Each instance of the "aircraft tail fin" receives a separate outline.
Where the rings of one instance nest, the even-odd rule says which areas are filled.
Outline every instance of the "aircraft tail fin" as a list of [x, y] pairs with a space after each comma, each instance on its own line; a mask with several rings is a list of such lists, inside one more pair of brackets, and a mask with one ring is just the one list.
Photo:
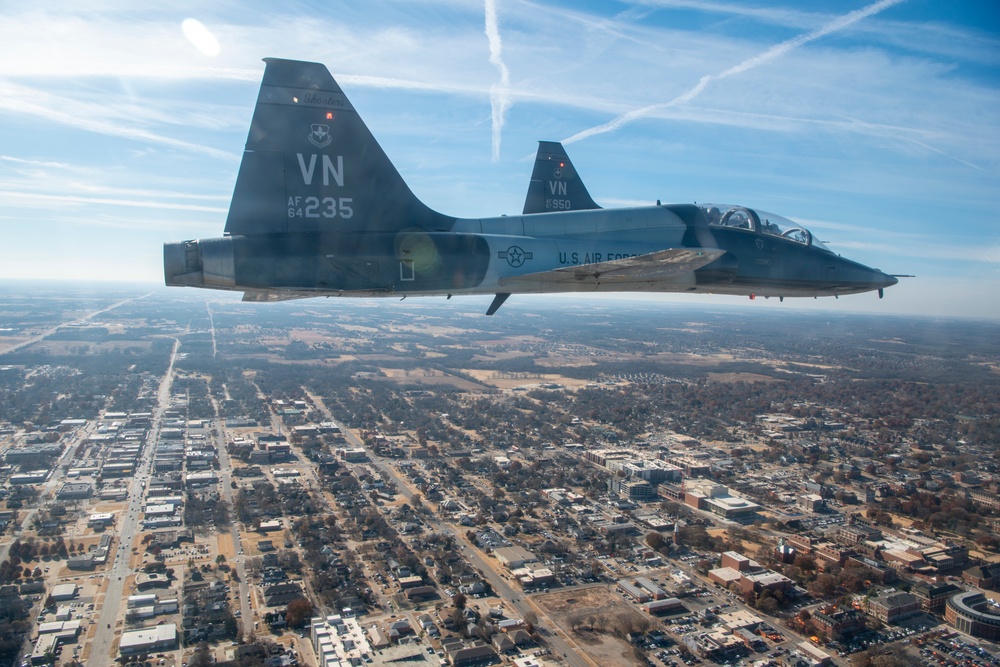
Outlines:
[[529, 214], [559, 211], [601, 209], [594, 201], [574, 167], [561, 143], [557, 142], [540, 141], [536, 158], [522, 214]]
[[448, 229], [453, 219], [429, 209], [413, 194], [326, 67], [322, 64], [267, 58], [266, 65], [224, 232], [245, 235], [291, 232], [397, 231], [408, 228]]

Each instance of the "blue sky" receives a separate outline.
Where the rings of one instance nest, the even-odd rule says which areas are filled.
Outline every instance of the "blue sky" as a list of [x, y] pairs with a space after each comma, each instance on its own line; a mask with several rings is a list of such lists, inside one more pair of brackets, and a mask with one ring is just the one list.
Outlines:
[[[447, 214], [472, 217], [520, 213], [537, 139], [563, 140], [596, 201], [605, 206], [700, 201], [747, 204], [803, 222], [835, 251], [888, 272], [918, 275], [889, 290], [883, 302], [870, 294], [807, 303], [809, 307], [1000, 318], [1000, 11], [993, 2], [886, 0], [879, 2], [739, 2], [732, 0], [553, 1], [376, 0], [367, 2], [224, 2], [126, 3], [103, 1], [75, 4], [39, 1], [0, 8], [0, 277], [162, 281], [162, 242], [220, 236], [266, 55], [326, 63], [416, 194], [430, 206]], [[788, 307], [759, 301], [746, 307]], [[656, 299], [693, 301], [687, 294]]]

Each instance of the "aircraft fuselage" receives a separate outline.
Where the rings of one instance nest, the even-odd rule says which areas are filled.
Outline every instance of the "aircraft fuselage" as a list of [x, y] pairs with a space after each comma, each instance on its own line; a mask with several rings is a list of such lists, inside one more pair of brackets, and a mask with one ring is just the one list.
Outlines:
[[[578, 211], [455, 220], [450, 230], [386, 232], [316, 232], [243, 235], [165, 245], [167, 284], [256, 292], [277, 290], [303, 296], [370, 296], [612, 291], [685, 292], [792, 297], [850, 294], [880, 289], [896, 282], [892, 277], [836, 255], [820, 245], [804, 243], [757, 230], [710, 225], [698, 207], [690, 205], [663, 205], [628, 209]], [[679, 271], [676, 275], [645, 280], [641, 276], [609, 281], [586, 272], [586, 266], [638, 257], [661, 250], [679, 248], [725, 252], [695, 269]], [[564, 281], [531, 280], [530, 275], [581, 266], [578, 277]]]

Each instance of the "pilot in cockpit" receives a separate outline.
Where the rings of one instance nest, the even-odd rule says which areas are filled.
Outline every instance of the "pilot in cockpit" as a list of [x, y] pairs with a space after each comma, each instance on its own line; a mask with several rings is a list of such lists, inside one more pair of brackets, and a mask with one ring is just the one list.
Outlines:
[[706, 214], [709, 224], [716, 225], [720, 223], [722, 215], [718, 208], [713, 206], [706, 209]]
[[765, 220], [763, 226], [763, 231], [770, 234], [779, 235], [781, 232], [780, 227], [766, 219]]

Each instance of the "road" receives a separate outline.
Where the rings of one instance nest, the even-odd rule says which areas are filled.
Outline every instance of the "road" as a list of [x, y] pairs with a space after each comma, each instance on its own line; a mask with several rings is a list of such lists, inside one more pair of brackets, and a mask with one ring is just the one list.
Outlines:
[[[216, 331], [214, 323], [214, 319], [210, 303], [206, 299], [206, 306], [210, 324], [210, 328], [212, 344], [212, 353], [213, 357], [217, 356], [217, 342]], [[218, 416], [218, 411], [215, 412]]]
[[249, 637], [253, 630], [252, 608], [249, 599], [249, 592], [248, 576], [245, 563], [247, 557], [241, 539], [239, 524], [235, 516], [234, 496], [231, 483], [232, 479], [232, 463], [227, 450], [224, 426], [224, 421], [221, 417], [217, 401], [213, 396], [211, 400], [216, 417], [213, 426], [216, 451], [218, 452], [220, 467], [220, 482], [222, 497], [229, 505], [231, 512], [231, 520], [230, 529], [235, 552], [235, 567], [239, 580], [238, 595], [241, 607], [241, 618], [244, 637]]
[[130, 562], [141, 514], [146, 482], [149, 480], [152, 461], [151, 453], [158, 439], [164, 412], [169, 408], [174, 370], [174, 365], [180, 345], [180, 341], [175, 338], [168, 369], [159, 387], [157, 408], [153, 416], [152, 428], [144, 446], [144, 451], [131, 484], [128, 503], [116, 529], [120, 542], [113, 562], [106, 574], [108, 580], [105, 595], [88, 659], [89, 664], [110, 664], [114, 657], [110, 655], [111, 645], [115, 636], [120, 607], [126, 582], [131, 572]]
[[28, 339], [6, 348], [0, 350], [0, 355], [6, 354], [36, 343], [53, 334], [61, 328], [65, 326], [80, 324], [86, 322], [99, 315], [105, 313], [129, 302], [145, 298], [152, 294], [152, 293], [141, 296], [122, 300], [102, 309], [90, 313], [78, 319], [58, 324]]

